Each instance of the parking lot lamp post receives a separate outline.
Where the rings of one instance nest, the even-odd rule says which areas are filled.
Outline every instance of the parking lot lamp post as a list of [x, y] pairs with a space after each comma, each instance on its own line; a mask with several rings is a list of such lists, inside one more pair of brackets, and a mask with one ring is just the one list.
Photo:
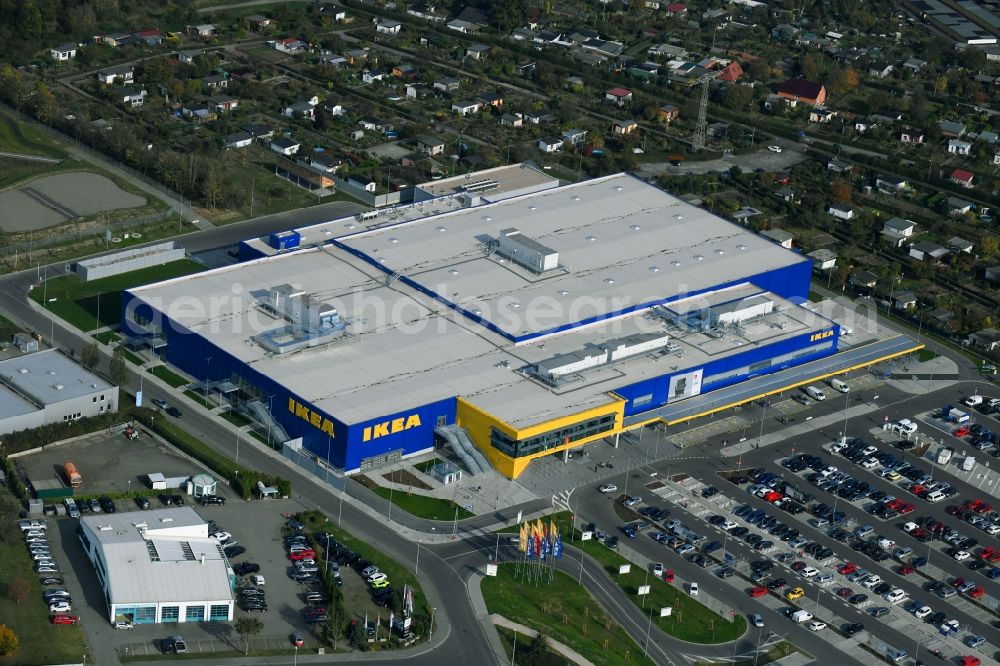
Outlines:
[[393, 493], [393, 487], [391, 484], [390, 486], [389, 505], [388, 509], [387, 520], [391, 522], [392, 497]]
[[648, 657], [648, 651], [649, 639], [651, 627], [651, 622], [653, 611], [653, 606], [651, 605], [648, 618], [647, 628], [646, 635], [644, 643], [644, 657]]
[[240, 434], [238, 430], [237, 429], [236, 436], [236, 448], [235, 461], [238, 465], [239, 454], [240, 440]]
[[298, 645], [295, 645], [294, 648], [293, 665], [297, 666], [297, 655]]

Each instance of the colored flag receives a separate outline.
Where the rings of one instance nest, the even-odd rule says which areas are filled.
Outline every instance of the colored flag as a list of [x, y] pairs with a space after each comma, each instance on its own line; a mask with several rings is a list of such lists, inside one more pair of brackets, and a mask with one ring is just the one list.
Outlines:
[[527, 522], [521, 525], [519, 533], [519, 542], [518, 547], [520, 552], [523, 553], [527, 550], [528, 544], [528, 536]]
[[561, 558], [563, 555], [563, 542], [561, 534], [557, 530], [556, 534], [556, 538], [553, 553], [554, 558]]
[[526, 530], [528, 534], [527, 541], [527, 545], [525, 555], [528, 559], [534, 557], [535, 549], [535, 536], [534, 527], [528, 527], [526, 522]]
[[536, 524], [533, 529], [534, 543], [534, 556], [541, 558], [542, 554], [542, 546], [543, 536], [542, 531], [539, 527], [540, 520]]
[[405, 595], [405, 602], [407, 611], [409, 615], [413, 615], [413, 597], [412, 588], [407, 588]]

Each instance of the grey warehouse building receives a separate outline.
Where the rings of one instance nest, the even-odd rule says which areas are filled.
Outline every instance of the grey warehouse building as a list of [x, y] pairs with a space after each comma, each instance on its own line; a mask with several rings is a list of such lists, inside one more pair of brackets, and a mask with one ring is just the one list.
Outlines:
[[53, 423], [98, 415], [117, 409], [119, 388], [84, 368], [57, 350], [51, 349], [0, 361], [0, 435]]

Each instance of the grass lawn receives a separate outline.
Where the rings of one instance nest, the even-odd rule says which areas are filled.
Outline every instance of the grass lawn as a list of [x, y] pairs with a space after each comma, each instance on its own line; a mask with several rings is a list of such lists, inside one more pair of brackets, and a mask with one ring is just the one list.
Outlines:
[[[577, 541], [575, 545], [596, 559], [625, 592], [640, 606], [641, 598], [636, 595], [638, 585], [651, 584], [651, 591], [645, 601], [646, 609], [651, 605], [655, 609], [669, 606], [674, 609], [670, 617], [658, 617], [658, 613], [654, 613], [654, 620], [663, 631], [672, 636], [689, 642], [706, 644], [727, 642], [742, 636], [747, 630], [746, 620], [739, 614], [731, 615], [732, 619], [720, 616], [685, 593], [676, 586], [648, 576], [646, 572], [602, 544], [592, 540], [584, 542]], [[617, 572], [621, 564], [632, 564], [630, 574], [621, 575]]]
[[148, 370], [148, 372], [163, 380], [168, 383], [171, 387], [176, 388], [186, 385], [190, 383], [187, 379], [170, 370], [164, 365], [159, 365]]
[[7, 318], [0, 315], [0, 340], [10, 341], [15, 333], [23, 331], [23, 329], [15, 324]]
[[251, 421], [238, 413], [228, 411], [221, 414], [222, 418], [239, 427], [248, 426], [251, 422]]
[[110, 344], [121, 340], [121, 336], [116, 333], [112, 331], [103, 331], [103, 332], [95, 334], [92, 337], [98, 341], [103, 344]]
[[0, 150], [10, 152], [44, 156], [59, 159], [65, 158], [66, 154], [53, 139], [35, 127], [29, 124], [22, 123], [5, 114], [0, 114]]
[[[19, 578], [29, 583], [29, 591], [25, 600], [19, 605], [9, 598], [7, 594], [0, 595], [0, 624], [4, 624], [14, 630], [19, 640], [19, 648], [12, 654], [0, 657], [0, 665], [18, 665], [79, 663], [87, 650], [82, 630], [79, 626], [51, 626], [47, 607], [43, 604], [38, 576], [34, 574], [28, 554], [13, 522], [16, 515], [10, 514], [11, 527], [5, 529], [5, 538], [0, 541], [0, 560], [4, 564], [0, 569], [0, 589], [6, 590], [10, 583]], [[4, 500], [11, 499], [6, 490], [1, 490], [5, 495]]]
[[919, 362], [924, 362], [932, 360], [938, 357], [939, 354], [927, 348], [924, 348], [917, 351], [917, 358]]
[[545, 582], [532, 583], [516, 576], [516, 564], [504, 564], [499, 567], [498, 576], [484, 578], [481, 585], [488, 612], [500, 614], [513, 621], [524, 624], [574, 649], [597, 666], [608, 666], [626, 663], [636, 665], [653, 664], [651, 660], [643, 656], [641, 646], [637, 645], [620, 626], [613, 621], [590, 595], [585, 587], [579, 585], [572, 577], [557, 571], [551, 583]]
[[184, 391], [184, 395], [190, 398], [197, 403], [210, 410], [215, 406], [202, 396], [193, 390]]
[[144, 359], [130, 351], [121, 347], [116, 348], [119, 350], [124, 358], [135, 365], [141, 366], [145, 363]]
[[46, 307], [80, 330], [87, 331], [106, 326], [117, 326], [120, 322], [121, 290], [202, 271], [203, 265], [187, 259], [183, 259], [158, 266], [138, 270], [85, 283], [73, 275], [60, 276], [47, 281], [47, 285], [33, 289], [30, 294], [33, 299]]
[[[391, 500], [394, 506], [398, 507], [418, 517], [434, 520], [449, 521], [454, 520], [456, 513], [456, 507], [459, 520], [472, 517], [475, 515], [454, 502], [450, 500], [409, 493], [397, 490], [391, 490]], [[371, 488], [377, 494], [388, 500], [390, 496], [390, 489], [382, 487]]]
[[825, 299], [822, 295], [814, 291], [810, 290], [808, 294], [808, 298], [810, 302], [820, 302]]
[[415, 464], [414, 467], [423, 473], [428, 474], [434, 466], [443, 462], [443, 460], [439, 458], [435, 457], [435, 458]]
[[497, 630], [505, 650], [505, 654], [512, 655], [519, 666], [573, 666], [573, 662], [541, 644], [538, 651], [533, 643], [535, 639], [498, 625]]

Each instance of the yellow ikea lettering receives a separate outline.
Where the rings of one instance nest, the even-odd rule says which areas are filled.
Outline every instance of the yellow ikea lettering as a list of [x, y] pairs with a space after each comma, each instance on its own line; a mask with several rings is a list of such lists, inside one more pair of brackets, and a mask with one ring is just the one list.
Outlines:
[[365, 442], [416, 427], [421, 426], [421, 420], [419, 414], [411, 414], [410, 416], [397, 418], [368, 426], [363, 429], [363, 441]]
[[823, 332], [812, 334], [810, 338], [810, 342], [821, 340], [830, 337], [832, 337], [834, 333], [833, 330], [829, 330]]
[[305, 421], [314, 427], [331, 436], [334, 436], [334, 423], [329, 419], [290, 397], [288, 400], [288, 410], [297, 417]]

